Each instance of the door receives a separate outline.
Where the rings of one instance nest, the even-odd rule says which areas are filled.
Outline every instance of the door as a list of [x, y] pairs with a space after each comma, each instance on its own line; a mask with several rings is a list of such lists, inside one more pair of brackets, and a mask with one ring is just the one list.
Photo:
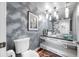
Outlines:
[[6, 55], [6, 2], [0, 2], [0, 57], [5, 57]]

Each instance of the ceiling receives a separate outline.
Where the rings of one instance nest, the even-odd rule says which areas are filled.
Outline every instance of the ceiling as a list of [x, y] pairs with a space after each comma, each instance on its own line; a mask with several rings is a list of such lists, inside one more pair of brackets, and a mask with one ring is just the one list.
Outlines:
[[[54, 11], [54, 7], [57, 7], [57, 12], [58, 10], [59, 17], [65, 17], [65, 2], [22, 2], [24, 3], [20, 3], [25, 6], [32, 12], [34, 12], [40, 15], [41, 14], [45, 14], [46, 10], [47, 10], [46, 8], [46, 6], [52, 15]], [[70, 13], [70, 15], [71, 17], [73, 13], [77, 4], [77, 2], [71, 2], [69, 3], [68, 4], [69, 9]]]

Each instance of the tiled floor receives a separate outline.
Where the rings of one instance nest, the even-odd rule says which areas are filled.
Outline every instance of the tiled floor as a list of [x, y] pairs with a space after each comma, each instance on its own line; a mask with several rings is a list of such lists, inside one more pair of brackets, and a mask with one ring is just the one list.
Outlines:
[[60, 57], [60, 56], [56, 54], [46, 50], [41, 48], [40, 47], [37, 51], [37, 52], [40, 56], [41, 57]]

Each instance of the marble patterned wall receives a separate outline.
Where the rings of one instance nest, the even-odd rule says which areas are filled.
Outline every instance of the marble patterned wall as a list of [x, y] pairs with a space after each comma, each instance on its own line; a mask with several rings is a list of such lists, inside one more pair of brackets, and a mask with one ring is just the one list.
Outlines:
[[54, 29], [54, 33], [57, 34], [61, 34], [61, 35], [65, 34], [69, 34], [70, 32], [70, 19], [63, 19], [55, 22], [53, 27]]
[[42, 30], [45, 26], [47, 28], [45, 24], [43, 22], [39, 21], [38, 26], [39, 24], [38, 28], [39, 26], [38, 31], [28, 31], [27, 28], [27, 11], [32, 11], [34, 14], [38, 15], [38, 13], [36, 13], [34, 9], [32, 10], [30, 10], [30, 7], [26, 5], [30, 4], [29, 3], [28, 1], [27, 3], [21, 2], [7, 2], [7, 49], [14, 49], [14, 44], [13, 40], [21, 38], [30, 37], [31, 38], [30, 45], [30, 49], [34, 49], [38, 47], [39, 45], [39, 41], [40, 39], [39, 38], [42, 33]]

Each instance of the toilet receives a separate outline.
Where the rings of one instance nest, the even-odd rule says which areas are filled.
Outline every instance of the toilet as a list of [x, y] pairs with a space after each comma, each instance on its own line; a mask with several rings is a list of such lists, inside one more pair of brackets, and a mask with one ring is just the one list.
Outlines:
[[30, 38], [24, 38], [22, 39], [18, 39], [14, 40], [16, 52], [16, 54], [21, 54], [22, 57], [39, 57], [38, 53], [37, 52], [33, 50], [29, 50], [29, 45], [30, 47], [29, 41], [30, 43]]

